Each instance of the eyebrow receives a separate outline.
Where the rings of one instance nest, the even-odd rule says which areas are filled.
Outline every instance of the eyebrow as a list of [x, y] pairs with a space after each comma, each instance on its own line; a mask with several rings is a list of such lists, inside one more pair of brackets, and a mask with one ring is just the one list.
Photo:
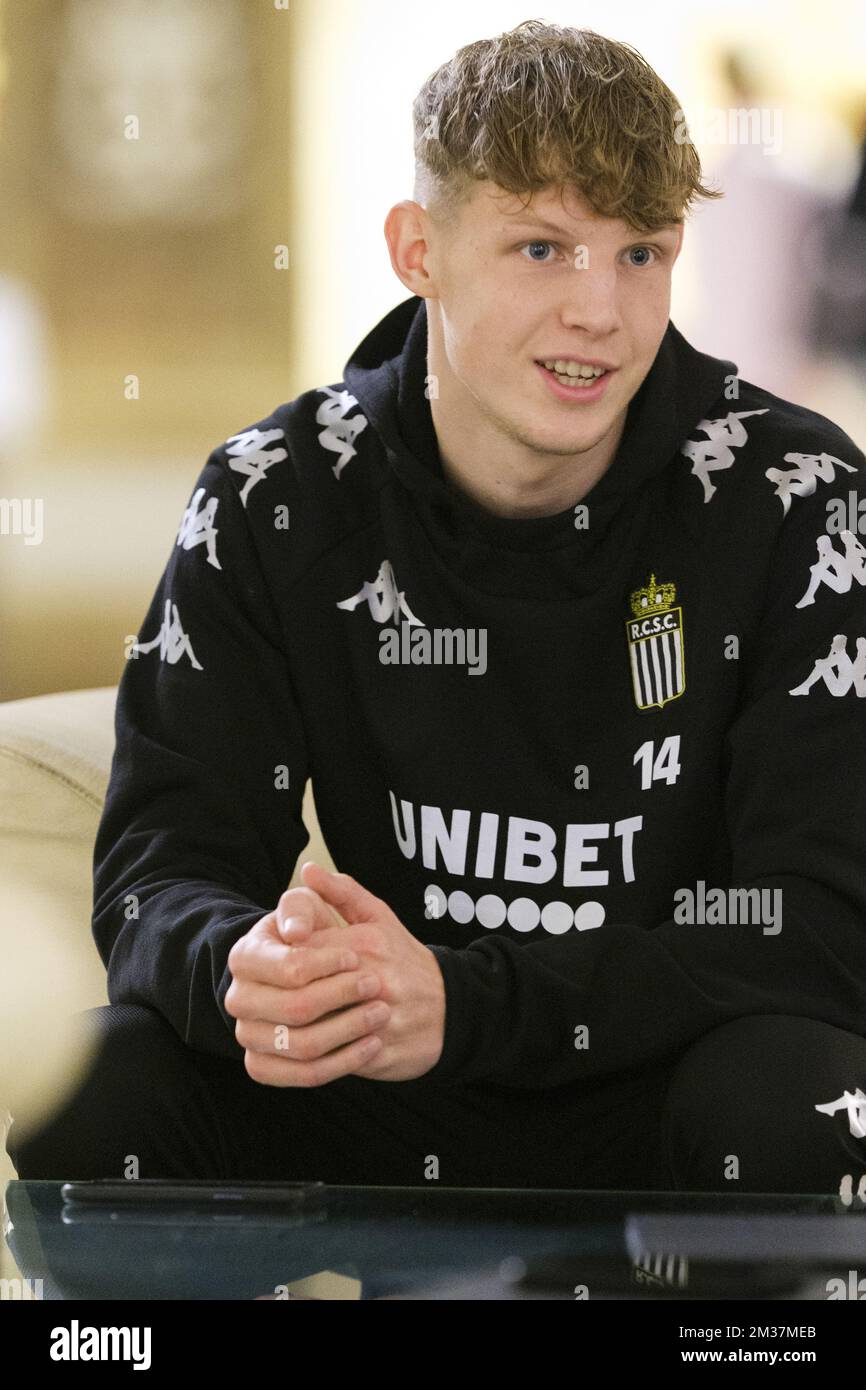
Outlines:
[[[524, 218], [513, 223], [504, 224], [503, 230], [507, 235], [523, 231], [542, 230], [549, 232], [564, 240], [570, 240], [574, 233], [541, 218], [531, 219]], [[648, 239], [669, 234], [674, 235], [678, 232], [679, 224], [669, 224], [655, 231], [642, 234], [634, 233], [635, 237], [639, 239], [643, 236]]]

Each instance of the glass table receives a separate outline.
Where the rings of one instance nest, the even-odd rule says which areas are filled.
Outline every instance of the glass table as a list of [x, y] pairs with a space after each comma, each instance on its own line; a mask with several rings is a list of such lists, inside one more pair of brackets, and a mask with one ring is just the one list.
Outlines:
[[248, 1300], [289, 1297], [286, 1286], [325, 1270], [360, 1282], [361, 1299], [505, 1298], [510, 1299], [828, 1299], [831, 1281], [866, 1275], [866, 1207], [834, 1195], [634, 1192], [562, 1189], [482, 1189], [434, 1186], [398, 1187], [326, 1186], [319, 1202], [298, 1210], [203, 1200], [176, 1207], [142, 1201], [89, 1206], [64, 1204], [60, 1182], [16, 1181], [6, 1187], [6, 1242], [21, 1273], [46, 1299], [139, 1300]]

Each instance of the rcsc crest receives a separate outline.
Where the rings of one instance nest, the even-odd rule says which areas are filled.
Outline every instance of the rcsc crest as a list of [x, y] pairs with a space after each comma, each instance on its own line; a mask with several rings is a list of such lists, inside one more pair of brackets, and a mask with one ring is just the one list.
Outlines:
[[659, 707], [681, 695], [685, 689], [684, 650], [682, 608], [675, 605], [676, 589], [672, 583], [658, 583], [652, 573], [648, 585], [630, 593], [631, 618], [626, 621], [627, 636], [635, 701], [639, 709]]

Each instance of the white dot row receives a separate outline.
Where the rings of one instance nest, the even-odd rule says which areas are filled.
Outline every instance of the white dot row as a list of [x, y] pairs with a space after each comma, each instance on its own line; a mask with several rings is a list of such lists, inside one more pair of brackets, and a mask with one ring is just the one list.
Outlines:
[[599, 927], [605, 919], [605, 908], [598, 901], [586, 901], [575, 909], [563, 901], [552, 901], [541, 906], [529, 897], [518, 897], [507, 904], [499, 895], [485, 894], [475, 901], [465, 891], [455, 890], [447, 895], [438, 885], [432, 884], [425, 889], [424, 898], [427, 918], [437, 920], [447, 916], [459, 924], [468, 924], [476, 920], [485, 929], [495, 930], [507, 922], [517, 932], [531, 932], [540, 925], [544, 930], [555, 935], [563, 934], [573, 928], [582, 931]]

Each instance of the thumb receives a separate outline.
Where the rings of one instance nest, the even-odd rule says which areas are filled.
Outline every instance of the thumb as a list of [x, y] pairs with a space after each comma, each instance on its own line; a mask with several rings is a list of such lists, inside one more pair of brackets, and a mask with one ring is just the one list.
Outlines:
[[359, 923], [381, 915], [383, 903], [348, 874], [329, 872], [311, 861], [304, 864], [301, 873], [304, 884], [319, 894], [321, 898], [338, 910], [347, 923]]
[[341, 924], [335, 912], [310, 886], [306, 885], [288, 889], [281, 895], [273, 916], [275, 929], [278, 935], [286, 944], [293, 945], [307, 944], [317, 931]]

